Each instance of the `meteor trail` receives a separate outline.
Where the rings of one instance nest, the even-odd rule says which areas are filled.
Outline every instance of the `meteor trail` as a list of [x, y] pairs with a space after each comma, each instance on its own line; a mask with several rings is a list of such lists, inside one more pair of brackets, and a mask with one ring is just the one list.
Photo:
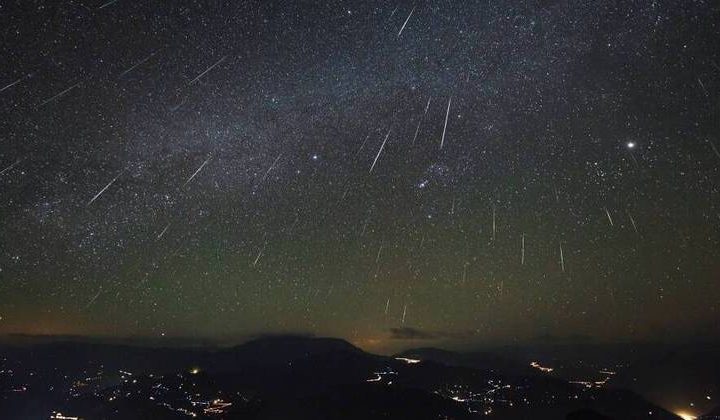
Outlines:
[[706, 90], [705, 86], [700, 78], [697, 78], [697, 80], [703, 91], [703, 92], [707, 98], [709, 95], [707, 89]]
[[57, 99], [63, 96], [73, 89], [80, 85], [80, 82], [79, 82], [75, 84], [46, 100], [41, 103], [40, 106], [41, 107], [56, 99]]
[[638, 232], [637, 227], [634, 219], [631, 214], [628, 213], [628, 216], [634, 229], [637, 234]]
[[148, 56], [143, 59], [130, 67], [121, 73], [118, 77], [122, 77], [135, 69], [146, 62], [151, 58], [158, 52], [154, 51]]
[[357, 152], [355, 154], [354, 158], [356, 158], [360, 153], [363, 149], [366, 143], [369, 138], [370, 135], [368, 134], [361, 145]]
[[560, 252], [560, 260], [562, 272], [565, 272], [564, 256], [563, 253], [562, 243], [561, 242], [559, 246]]
[[22, 77], [0, 89], [0, 93], [20, 83], [25, 77]]
[[610, 213], [607, 208], [604, 208], [606, 214], [608, 219], [611, 226], [614, 226], [614, 224], [611, 216]]
[[115, 178], [114, 178], [102, 189], [87, 203], [88, 207], [90, 205], [104, 193], [120, 176], [124, 173], [127, 168], [126, 168], [121, 171], [121, 172], [117, 174]]
[[10, 171], [22, 161], [22, 159], [18, 159], [16, 162], [7, 167], [1, 171], [0, 172], [0, 176], [4, 175], [5, 173]]
[[107, 2], [99, 7], [98, 8], [97, 10], [100, 10], [113, 4], [117, 2], [119, 0], [111, 0]]
[[268, 169], [263, 177], [260, 182], [263, 183], [271, 171], [275, 166], [281, 157], [283, 155], [281, 154], [280, 153]]
[[715, 146], [713, 142], [708, 139], [709, 140], [707, 140], [716, 156], [719, 158], [720, 158], [720, 150], [719, 152], [716, 146]]
[[400, 37], [407, 24], [411, 17], [415, 9], [415, 7], [414, 6], [410, 13], [407, 17], [399, 32], [398, 33], [398, 38]]
[[493, 206], [492, 223], [492, 240], [494, 241], [496, 237], [496, 211], [495, 206]]
[[188, 85], [192, 85], [200, 79], [214, 68], [223, 62], [227, 57], [227, 56], [228, 55], [224, 56], [219, 60], [215, 63], [209, 67], [195, 78], [188, 83]]
[[369, 173], [373, 173], [372, 172], [379, 157], [383, 150], [387, 140], [388, 140], [390, 132], [390, 130], [389, 130], [373, 162], [369, 171]]
[[449, 98], [449, 99], [447, 108], [445, 121], [440, 145], [440, 149], [442, 149], [443, 148], [446, 132], [449, 116], [449, 115], [451, 104], [452, 97]]
[[102, 291], [102, 287], [100, 287], [95, 295], [91, 298], [87, 304], [86, 303], [85, 309], [89, 308], [97, 299], [101, 293]]
[[169, 228], [171, 224], [172, 223], [168, 223], [165, 227], [157, 237], [156, 240], [158, 240], [162, 238]]
[[254, 268], [257, 264], [262, 255], [264, 250], [264, 245], [263, 247], [259, 252], [253, 263], [253, 266]]
[[213, 156], [211, 156], [207, 158], [201, 165], [187, 180], [183, 185], [183, 187], [185, 186], [193, 180], [196, 176], [206, 165], [212, 157]]
[[416, 140], [419, 133], [419, 132], [421, 126], [422, 120], [423, 119], [419, 120], [417, 125], [415, 133], [413, 138], [412, 143], [414, 145]]
[[425, 110], [423, 115], [418, 122], [412, 143], [414, 145], [420, 130], [421, 125], [425, 118], [427, 114], [430, 104], [432, 97], [433, 96], [430, 96], [426, 105]]

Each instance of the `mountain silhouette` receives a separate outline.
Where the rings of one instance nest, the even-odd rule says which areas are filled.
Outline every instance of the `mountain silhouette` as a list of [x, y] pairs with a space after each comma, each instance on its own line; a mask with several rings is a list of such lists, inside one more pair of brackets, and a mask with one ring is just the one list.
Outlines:
[[[463, 419], [483, 418], [485, 412], [502, 419], [552, 419], [573, 418], [591, 413], [614, 419], [646, 418], [648, 412], [654, 412], [653, 419], [679, 419], [628, 390], [586, 389], [557, 378], [536, 373], [493, 355], [478, 353], [463, 355], [436, 349], [412, 350], [394, 358], [370, 354], [341, 339], [294, 336], [270, 336], [259, 338], [237, 346], [219, 349], [181, 348], [152, 348], [123, 345], [76, 342], [0, 347], [1, 356], [13, 367], [13, 377], [0, 387], [4, 399], [0, 413], [2, 419], [47, 418], [53, 409], [85, 418], [129, 419], [138, 418], [187, 418], [188, 413], [210, 418], [213, 409], [222, 411], [222, 418], [255, 420], [278, 419]], [[22, 383], [20, 393], [15, 382]]]

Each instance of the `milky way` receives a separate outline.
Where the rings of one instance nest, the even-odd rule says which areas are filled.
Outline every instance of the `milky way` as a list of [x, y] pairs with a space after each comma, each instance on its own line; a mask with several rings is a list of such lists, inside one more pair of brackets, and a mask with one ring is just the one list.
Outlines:
[[718, 91], [720, 87], [720, 8], [715, 2], [663, 1], [624, 2], [500, 1], [249, 1], [139, 2], [122, 1], [12, 2], [1, 6], [0, 145], [0, 332], [200, 337], [223, 340], [271, 331], [340, 336], [368, 346], [408, 340], [408, 332], [474, 343], [579, 335], [600, 339], [640, 339], [718, 331], [720, 289], [720, 155]]

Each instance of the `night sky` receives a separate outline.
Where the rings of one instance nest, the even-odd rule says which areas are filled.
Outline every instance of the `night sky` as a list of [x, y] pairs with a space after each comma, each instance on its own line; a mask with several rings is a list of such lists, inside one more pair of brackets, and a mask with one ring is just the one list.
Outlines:
[[375, 1], [12, 1], [0, 5], [0, 333], [105, 335], [230, 340], [271, 332], [343, 337], [368, 349], [439, 341], [466, 344], [523, 342], [543, 337], [585, 337], [599, 341], [705, 337], [720, 330], [720, 4], [712, 1]]

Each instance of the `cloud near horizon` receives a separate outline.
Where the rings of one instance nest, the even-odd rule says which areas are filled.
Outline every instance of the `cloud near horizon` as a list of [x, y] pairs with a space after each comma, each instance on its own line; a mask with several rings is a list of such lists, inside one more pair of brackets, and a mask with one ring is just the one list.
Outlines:
[[449, 332], [429, 331], [411, 327], [402, 327], [398, 328], [389, 328], [390, 339], [397, 340], [431, 340], [454, 339], [459, 339], [471, 337], [474, 334], [470, 331], [459, 331]]

